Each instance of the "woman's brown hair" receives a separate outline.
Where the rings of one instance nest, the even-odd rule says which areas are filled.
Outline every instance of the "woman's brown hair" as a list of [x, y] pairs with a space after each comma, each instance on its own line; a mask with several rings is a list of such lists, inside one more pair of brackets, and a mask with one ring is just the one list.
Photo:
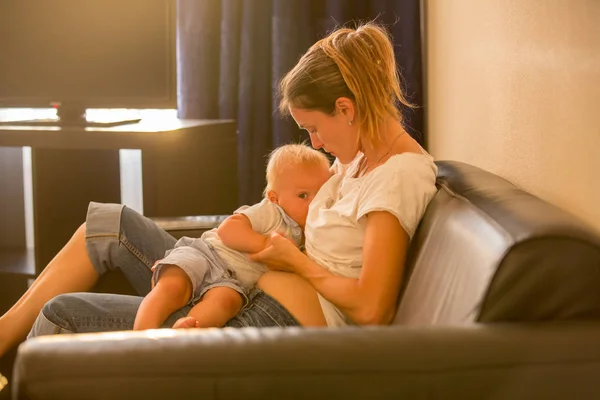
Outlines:
[[300, 59], [293, 69], [282, 78], [279, 85], [280, 104], [279, 109], [282, 114], [287, 115], [290, 107], [320, 111], [330, 115], [334, 115], [336, 99], [346, 97], [353, 101], [357, 108], [359, 126], [362, 137], [373, 144], [380, 140], [380, 132], [386, 117], [391, 116], [401, 121], [402, 117], [397, 104], [413, 107], [403, 95], [400, 85], [400, 77], [395, 60], [392, 41], [387, 31], [376, 23], [371, 22], [360, 25], [356, 29], [339, 28], [314, 44]]

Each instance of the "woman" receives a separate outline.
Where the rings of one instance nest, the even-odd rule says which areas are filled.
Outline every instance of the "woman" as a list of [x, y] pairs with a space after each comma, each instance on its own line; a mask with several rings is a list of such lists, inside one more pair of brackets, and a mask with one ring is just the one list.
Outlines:
[[[435, 191], [436, 168], [433, 160], [403, 129], [397, 103], [408, 104], [401, 92], [391, 41], [385, 30], [371, 22], [354, 29], [338, 29], [312, 46], [280, 83], [280, 111], [290, 114], [300, 128], [308, 130], [313, 148], [323, 149], [337, 158], [332, 168], [335, 174], [321, 189], [311, 205], [306, 224], [306, 255], [281, 236], [273, 236], [268, 247], [250, 258], [268, 264], [272, 271], [263, 276], [240, 314], [229, 322], [228, 326], [282, 326], [291, 325], [314, 326], [389, 324], [393, 318], [409, 241]], [[0, 320], [0, 355], [24, 338], [34, 323], [31, 336], [64, 332], [83, 332], [131, 329], [141, 297], [87, 293], [63, 294], [89, 291], [106, 270], [120, 268], [142, 297], [150, 290], [151, 265], [175, 244], [175, 239], [135, 212], [117, 205], [103, 205], [92, 203], [86, 221], [17, 303]], [[166, 322], [170, 327], [178, 318], [185, 317], [188, 309], [181, 309]], [[186, 326], [184, 318], [177, 326]]]

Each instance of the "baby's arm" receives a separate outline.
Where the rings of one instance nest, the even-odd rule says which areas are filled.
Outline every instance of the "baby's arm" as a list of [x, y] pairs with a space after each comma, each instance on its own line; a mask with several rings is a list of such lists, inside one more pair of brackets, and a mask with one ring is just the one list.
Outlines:
[[248, 253], [255, 253], [264, 249], [269, 244], [269, 236], [261, 234], [253, 230], [250, 220], [245, 214], [234, 214], [223, 221], [217, 230], [219, 237], [225, 246], [237, 251]]

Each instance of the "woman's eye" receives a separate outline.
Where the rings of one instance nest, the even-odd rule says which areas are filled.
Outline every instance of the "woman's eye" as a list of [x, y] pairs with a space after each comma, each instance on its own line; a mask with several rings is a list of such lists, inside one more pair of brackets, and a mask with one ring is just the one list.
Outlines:
[[308, 194], [306, 193], [302, 193], [297, 196], [302, 199], [306, 199], [308, 196]]

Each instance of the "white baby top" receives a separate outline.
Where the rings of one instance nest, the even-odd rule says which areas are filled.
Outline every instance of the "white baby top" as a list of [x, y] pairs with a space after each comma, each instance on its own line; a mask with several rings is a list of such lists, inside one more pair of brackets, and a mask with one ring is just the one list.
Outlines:
[[[407, 152], [390, 157], [385, 163], [363, 177], [353, 178], [363, 157], [361, 153], [349, 165], [334, 164], [335, 175], [322, 186], [310, 206], [305, 231], [305, 243], [307, 255], [319, 264], [335, 274], [358, 279], [362, 268], [363, 243], [366, 224], [366, 215], [373, 211], [388, 211], [396, 217], [411, 239], [427, 207], [437, 190], [435, 185], [437, 170], [433, 157], [426, 153], [420, 154]], [[320, 303], [325, 317], [329, 326], [338, 326], [354, 323], [331, 303], [319, 294]]]
[[[206, 232], [199, 238], [182, 237], [176, 244], [174, 248], [166, 252], [165, 257], [161, 260], [161, 264], [172, 264], [192, 268], [199, 263], [203, 262], [202, 250], [206, 247], [199, 245], [200, 240], [206, 242], [218, 255], [224, 263], [235, 275], [245, 289], [249, 290], [255, 286], [257, 281], [263, 273], [267, 271], [267, 267], [263, 264], [251, 261], [246, 254], [229, 248], [222, 243], [215, 228]], [[263, 234], [269, 234], [275, 231], [291, 239], [299, 246], [302, 242], [303, 233], [300, 226], [286, 214], [282, 208], [264, 198], [260, 203], [250, 206], [243, 206], [236, 210], [233, 214], [243, 214], [247, 216], [254, 231]]]
[[[233, 214], [244, 214], [249, 218], [253, 230], [262, 234], [269, 234], [275, 231], [293, 240], [297, 245], [301, 245], [303, 233], [301, 227], [286, 214], [280, 206], [276, 205], [265, 198], [259, 203], [249, 207], [243, 206], [236, 210]], [[218, 236], [216, 229], [205, 233], [202, 237], [205, 240], [214, 248], [225, 263], [228, 266], [235, 272], [237, 278], [246, 289], [252, 288], [256, 283], [258, 279], [267, 269], [265, 265], [251, 261], [247, 254], [231, 249], [224, 245]]]

